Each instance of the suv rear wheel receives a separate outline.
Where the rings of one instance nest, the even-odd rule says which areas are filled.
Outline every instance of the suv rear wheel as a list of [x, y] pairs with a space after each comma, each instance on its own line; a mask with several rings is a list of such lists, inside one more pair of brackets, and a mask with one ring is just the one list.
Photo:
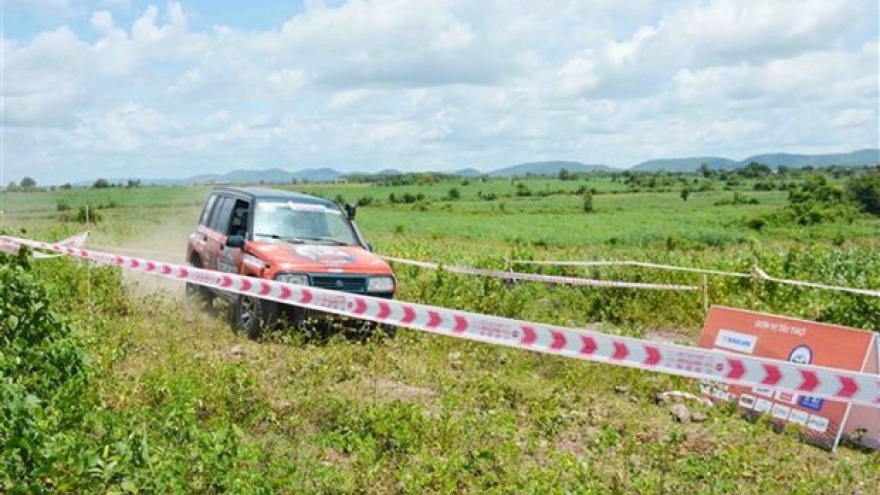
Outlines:
[[264, 331], [272, 329], [278, 322], [279, 311], [278, 304], [274, 302], [247, 295], [239, 294], [235, 299], [232, 310], [231, 317], [231, 324], [234, 330], [245, 333], [250, 339], [255, 340], [261, 336]]
[[[210, 314], [214, 314], [213, 306], [214, 295], [208, 288], [191, 282], [186, 282], [185, 287], [186, 296], [191, 300], [195, 302], [200, 309], [206, 310]], [[196, 256], [190, 264], [196, 268], [202, 268], [200, 260]]]

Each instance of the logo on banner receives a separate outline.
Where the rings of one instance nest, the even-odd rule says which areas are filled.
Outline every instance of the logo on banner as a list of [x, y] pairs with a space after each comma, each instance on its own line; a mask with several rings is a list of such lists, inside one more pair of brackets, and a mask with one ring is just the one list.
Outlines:
[[757, 337], [755, 336], [724, 329], [720, 329], [717, 335], [715, 342], [716, 347], [749, 354], [753, 354], [757, 343]]
[[812, 351], [807, 345], [799, 345], [792, 350], [789, 355], [788, 360], [795, 363], [804, 365], [812, 363], [813, 355]]

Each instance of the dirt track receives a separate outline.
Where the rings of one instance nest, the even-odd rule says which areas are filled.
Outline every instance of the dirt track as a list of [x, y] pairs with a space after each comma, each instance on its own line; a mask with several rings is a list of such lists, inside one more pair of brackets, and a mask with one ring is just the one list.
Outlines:
[[[97, 250], [122, 255], [181, 264], [185, 263], [186, 240], [192, 229], [192, 225], [188, 224], [165, 222], [154, 230], [141, 230], [134, 240], [120, 244], [103, 243], [99, 231], [93, 238], [88, 241], [87, 245]], [[142, 273], [130, 270], [123, 270], [124, 278], [131, 288], [136, 296], [167, 296], [171, 298], [178, 299], [183, 297], [185, 285], [183, 282], [159, 276]]]
[[[152, 231], [143, 231], [134, 240], [121, 244], [105, 245], [98, 242], [100, 233], [96, 237], [93, 248], [111, 253], [173, 263], [185, 264], [186, 241], [194, 226], [177, 222], [167, 221]], [[136, 297], [166, 297], [173, 300], [183, 300], [185, 293], [185, 282], [130, 270], [123, 270], [123, 276]], [[676, 331], [659, 329], [648, 332], [645, 337], [649, 340], [668, 343], [695, 344], [695, 337], [684, 329]]]

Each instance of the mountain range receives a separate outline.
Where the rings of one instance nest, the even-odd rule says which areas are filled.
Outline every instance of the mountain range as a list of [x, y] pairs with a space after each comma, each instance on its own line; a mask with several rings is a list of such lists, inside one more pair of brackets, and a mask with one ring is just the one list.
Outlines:
[[[550, 161], [528, 162], [489, 171], [482, 171], [475, 168], [466, 168], [444, 173], [462, 177], [474, 177], [484, 175], [495, 177], [509, 177], [530, 175], [543, 176], [556, 176], [562, 168], [572, 173], [609, 172], [621, 172], [628, 170], [639, 172], [655, 172], [664, 170], [670, 172], [694, 172], [705, 162], [712, 169], [733, 169], [755, 162], [773, 167], [786, 166], [790, 168], [799, 168], [808, 166], [823, 167], [832, 165], [857, 166], [880, 164], [880, 148], [858, 150], [848, 153], [807, 155], [779, 153], [754, 155], [742, 160], [737, 160], [721, 157], [694, 157], [655, 159], [639, 163], [626, 170], [599, 164], [586, 164], [575, 161]], [[242, 183], [261, 184], [304, 182], [333, 182], [345, 179], [347, 175], [364, 175], [391, 176], [405, 173], [395, 169], [387, 169], [374, 173], [344, 173], [331, 168], [314, 168], [291, 171], [275, 168], [263, 170], [238, 170], [221, 174], [201, 174], [182, 179], [142, 179], [142, 184], [237, 184]], [[127, 179], [108, 179], [114, 183], [125, 183]], [[81, 183], [76, 185], [88, 186], [92, 183]]]
[[634, 166], [629, 170], [646, 172], [665, 170], [671, 172], [683, 172], [696, 171], [704, 162], [714, 169], [733, 169], [741, 167], [753, 162], [763, 164], [771, 167], [786, 166], [790, 168], [800, 168], [808, 166], [825, 167], [833, 165], [848, 166], [859, 166], [876, 164], [880, 163], [880, 148], [858, 150], [848, 153], [808, 155], [779, 153], [754, 155], [738, 161], [720, 157], [709, 157], [660, 159], [645, 161]]

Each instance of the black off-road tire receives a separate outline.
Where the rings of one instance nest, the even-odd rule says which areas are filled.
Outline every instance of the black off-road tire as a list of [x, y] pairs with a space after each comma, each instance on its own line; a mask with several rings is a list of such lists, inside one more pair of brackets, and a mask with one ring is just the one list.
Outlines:
[[279, 324], [279, 308], [277, 303], [248, 295], [238, 294], [235, 299], [231, 313], [231, 327], [237, 332], [243, 332], [252, 340], [258, 340], [265, 331], [272, 330]]

